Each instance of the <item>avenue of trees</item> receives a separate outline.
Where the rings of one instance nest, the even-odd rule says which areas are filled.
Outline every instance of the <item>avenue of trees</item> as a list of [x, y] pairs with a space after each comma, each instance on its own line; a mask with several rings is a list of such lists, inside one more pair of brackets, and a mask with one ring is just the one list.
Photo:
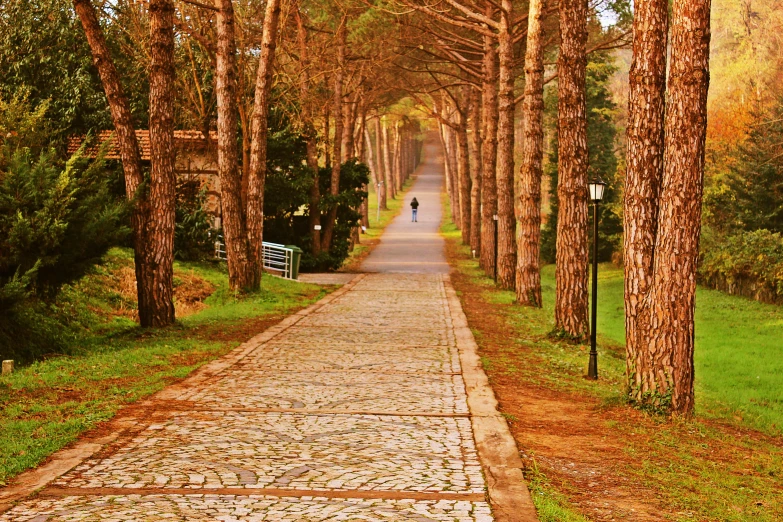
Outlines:
[[[81, 217], [88, 230], [113, 229], [83, 248], [90, 261], [129, 231], [134, 253], [141, 326], [165, 326], [175, 321], [172, 294], [177, 218], [173, 130], [194, 129], [216, 136], [222, 224], [231, 289], [252, 292], [260, 286], [262, 240], [301, 241], [311, 268], [336, 268], [360, 235], [360, 225], [368, 225], [367, 185], [380, 187], [380, 207], [396, 196], [419, 163], [425, 130], [433, 130], [443, 146], [446, 183], [453, 219], [484, 270], [524, 306], [542, 307], [541, 262], [556, 262], [555, 336], [580, 342], [588, 339], [589, 179], [600, 177], [609, 184], [601, 213], [601, 259], [625, 264], [628, 395], [636, 403], [687, 416], [694, 408], [693, 369], [695, 291], [702, 261], [715, 284], [729, 285], [762, 247], [769, 261], [752, 274], [780, 295], [783, 284], [781, 161], [781, 90], [773, 89], [783, 70], [773, 24], [761, 21], [783, 19], [773, 0], [713, 0], [716, 14], [742, 30], [718, 34], [721, 102], [709, 104], [711, 0], [453, 0], [125, 0], [109, 3], [75, 0], [7, 0], [0, 9], [0, 103], [22, 105], [29, 121], [3, 121], [2, 182], [11, 184], [22, 162], [53, 187], [58, 174], [77, 180], [67, 215]], [[66, 165], [54, 158], [67, 137], [112, 129], [122, 155], [120, 188], [93, 176], [98, 166], [77, 158]], [[36, 278], [57, 256], [33, 253], [23, 262], [6, 254], [0, 249], [0, 306]], [[151, 162], [142, 163], [135, 130], [149, 129]], [[24, 227], [0, 223], [0, 244], [15, 244]], [[50, 204], [38, 204], [39, 223], [54, 223], [55, 193]], [[53, 122], [39, 140], [34, 131], [43, 119]], [[9, 203], [2, 216], [28, 216]], [[620, 70], [625, 56], [631, 64], [626, 82]], [[60, 237], [35, 223], [25, 229]], [[75, 190], [97, 195], [83, 202]], [[716, 245], [735, 245], [729, 254]], [[78, 210], [81, 203], [101, 212]]]

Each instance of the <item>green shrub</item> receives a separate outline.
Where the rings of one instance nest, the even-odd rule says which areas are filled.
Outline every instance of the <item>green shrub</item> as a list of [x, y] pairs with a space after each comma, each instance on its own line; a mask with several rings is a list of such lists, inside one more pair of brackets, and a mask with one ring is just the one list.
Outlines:
[[742, 295], [766, 302], [780, 302], [783, 297], [783, 238], [780, 233], [775, 233], [764, 229], [752, 231], [740, 231], [728, 236], [722, 236], [708, 229], [704, 230], [701, 247], [701, 262], [699, 272], [703, 282], [709, 286], [738, 295]]
[[60, 351], [65, 345], [67, 334], [49, 312], [48, 307], [62, 286], [79, 278], [98, 262], [110, 247], [123, 241], [129, 232], [125, 224], [127, 204], [112, 192], [113, 179], [104, 168], [102, 160], [88, 161], [78, 153], [66, 161], [58, 158], [54, 150], [47, 146], [46, 103], [34, 110], [24, 98], [15, 98], [8, 102], [0, 102], [0, 199], [0, 354], [20, 360], [28, 360], [43, 354]]

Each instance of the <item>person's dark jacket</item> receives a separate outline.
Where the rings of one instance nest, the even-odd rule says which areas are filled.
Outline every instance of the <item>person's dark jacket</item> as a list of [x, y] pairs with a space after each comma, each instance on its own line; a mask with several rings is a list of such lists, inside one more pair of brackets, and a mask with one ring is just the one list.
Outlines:
[[413, 209], [417, 209], [419, 205], [419, 202], [414, 198], [411, 203], [410, 205]]

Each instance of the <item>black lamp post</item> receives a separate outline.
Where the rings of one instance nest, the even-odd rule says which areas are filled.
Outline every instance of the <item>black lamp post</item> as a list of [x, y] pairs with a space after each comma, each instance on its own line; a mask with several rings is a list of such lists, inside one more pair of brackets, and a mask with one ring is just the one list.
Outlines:
[[588, 378], [598, 380], [598, 368], [596, 342], [597, 306], [597, 273], [598, 265], [597, 261], [598, 255], [598, 208], [603, 198], [606, 185], [599, 177], [588, 184], [590, 201], [592, 202], [594, 214], [593, 247], [592, 286], [591, 332], [591, 345], [588, 370]]

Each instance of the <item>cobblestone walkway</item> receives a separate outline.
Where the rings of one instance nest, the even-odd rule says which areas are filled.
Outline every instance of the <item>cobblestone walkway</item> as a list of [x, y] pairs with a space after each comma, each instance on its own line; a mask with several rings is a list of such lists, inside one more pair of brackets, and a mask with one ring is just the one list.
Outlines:
[[525, 520], [526, 495], [513, 442], [495, 440], [505, 427], [480, 366], [464, 316], [446, 275], [428, 269], [429, 273], [378, 273], [355, 276], [352, 281], [317, 304], [271, 328], [222, 359], [209, 364], [183, 382], [170, 387], [115, 419], [111, 435], [77, 445], [75, 456], [61, 455], [59, 468], [38, 495], [23, 501], [0, 516], [0, 521], [166, 521], [170, 520], [271, 521], [462, 521]]

